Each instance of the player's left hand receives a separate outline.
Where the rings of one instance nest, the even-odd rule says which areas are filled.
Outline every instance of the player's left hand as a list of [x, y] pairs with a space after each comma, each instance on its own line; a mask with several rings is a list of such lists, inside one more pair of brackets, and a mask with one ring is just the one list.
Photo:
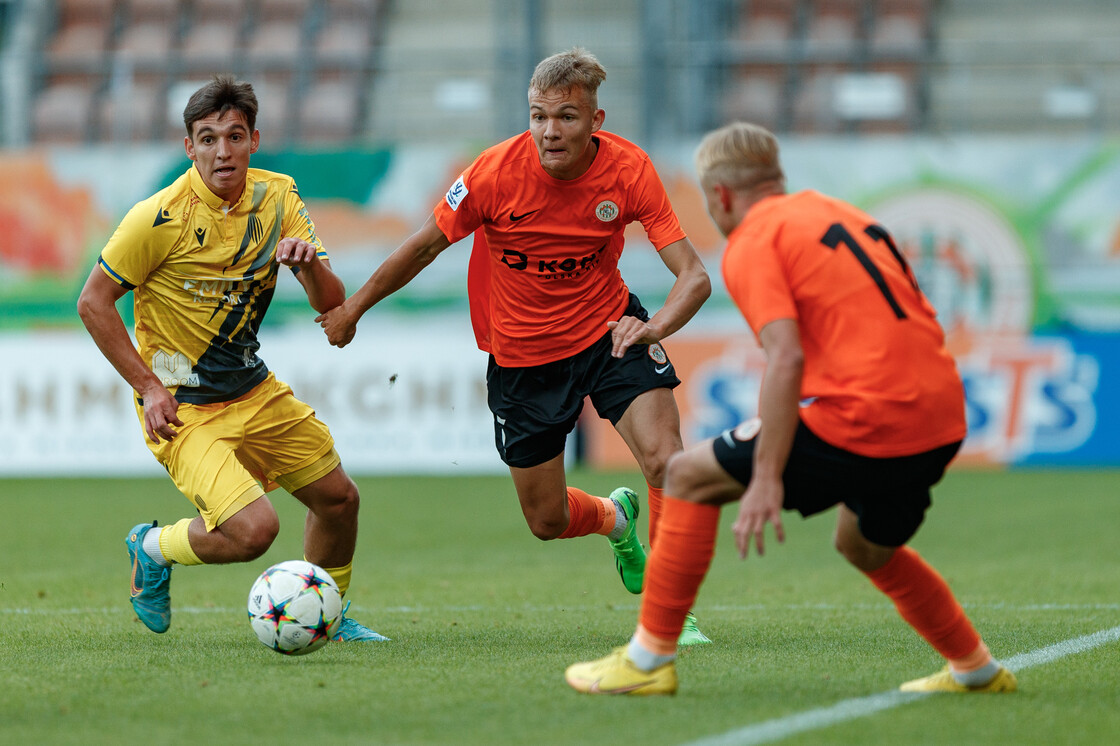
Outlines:
[[732, 527], [741, 559], [747, 559], [752, 538], [759, 556], [764, 555], [764, 530], [767, 523], [773, 524], [778, 543], [784, 542], [784, 530], [781, 518], [781, 512], [784, 499], [784, 488], [781, 479], [765, 479], [754, 477], [740, 501], [739, 515]]
[[629, 347], [635, 344], [652, 344], [660, 341], [660, 337], [655, 332], [647, 323], [634, 316], [624, 316], [617, 321], [608, 321], [607, 325], [612, 334], [612, 356], [616, 358], [622, 358]]
[[288, 266], [307, 266], [318, 260], [316, 246], [296, 237], [284, 237], [278, 242], [275, 252], [276, 260], [281, 264]]

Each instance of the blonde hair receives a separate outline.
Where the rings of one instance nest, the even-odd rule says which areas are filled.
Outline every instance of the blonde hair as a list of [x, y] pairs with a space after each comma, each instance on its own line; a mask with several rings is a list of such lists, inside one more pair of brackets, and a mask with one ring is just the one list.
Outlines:
[[586, 92], [594, 109], [598, 109], [597, 98], [598, 86], [606, 79], [606, 71], [595, 56], [582, 47], [576, 47], [567, 51], [555, 54], [541, 61], [536, 67], [529, 83], [529, 91], [541, 93], [557, 89], [580, 88]]
[[705, 185], [720, 183], [738, 191], [747, 191], [766, 182], [775, 181], [784, 186], [785, 177], [779, 161], [779, 147], [776, 137], [764, 127], [746, 122], [735, 122], [708, 133], [698, 147], [695, 158], [696, 168], [700, 182]]

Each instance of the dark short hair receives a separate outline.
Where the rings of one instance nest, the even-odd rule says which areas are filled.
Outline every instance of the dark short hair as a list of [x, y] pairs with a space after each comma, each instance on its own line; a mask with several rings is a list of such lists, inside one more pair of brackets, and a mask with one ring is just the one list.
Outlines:
[[237, 80], [234, 76], [226, 74], [218, 74], [207, 84], [192, 94], [183, 112], [183, 117], [188, 137], [193, 137], [193, 123], [215, 113], [223, 114], [231, 109], [242, 112], [251, 133], [255, 128], [255, 123], [258, 110], [258, 101], [250, 83]]

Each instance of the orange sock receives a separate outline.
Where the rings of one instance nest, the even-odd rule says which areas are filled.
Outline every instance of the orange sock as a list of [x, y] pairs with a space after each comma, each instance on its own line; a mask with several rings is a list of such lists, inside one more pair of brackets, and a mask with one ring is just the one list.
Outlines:
[[891, 598], [901, 616], [958, 671], [976, 670], [991, 660], [987, 649], [944, 579], [911, 548], [904, 546], [898, 549], [885, 566], [867, 575], [876, 587]]
[[616, 516], [616, 510], [614, 504], [610, 499], [593, 496], [577, 488], [568, 486], [567, 491], [567, 499], [570, 517], [568, 526], [558, 538], [572, 538], [594, 534], [609, 534], [614, 527]]
[[655, 537], [662, 511], [662, 505], [664, 497], [663, 489], [647, 485], [648, 489], [648, 542], [650, 549], [654, 546]]
[[[714, 551], [720, 511], [717, 506], [701, 505], [666, 496], [663, 500], [663, 509], [659, 526], [657, 546], [650, 553], [647, 562], [639, 622], [641, 631], [672, 645], [674, 651], [687, 613], [692, 607], [701, 584], [710, 565]], [[646, 638], [647, 647], [653, 643]]]

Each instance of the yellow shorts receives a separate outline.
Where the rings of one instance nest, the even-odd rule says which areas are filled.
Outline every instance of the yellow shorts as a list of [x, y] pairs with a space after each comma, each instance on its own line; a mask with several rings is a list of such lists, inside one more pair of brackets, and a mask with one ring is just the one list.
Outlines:
[[[184, 425], [176, 428], [178, 436], [171, 441], [154, 444], [145, 436], [147, 445], [181, 491], [196, 506], [209, 532], [241, 509], [277, 486], [294, 492], [324, 477], [340, 464], [329, 429], [317, 418], [312, 408], [295, 397], [290, 387], [270, 373], [266, 379], [246, 394], [232, 401], [213, 404], [180, 404], [177, 415]], [[143, 407], [137, 403], [137, 412], [143, 428]]]

